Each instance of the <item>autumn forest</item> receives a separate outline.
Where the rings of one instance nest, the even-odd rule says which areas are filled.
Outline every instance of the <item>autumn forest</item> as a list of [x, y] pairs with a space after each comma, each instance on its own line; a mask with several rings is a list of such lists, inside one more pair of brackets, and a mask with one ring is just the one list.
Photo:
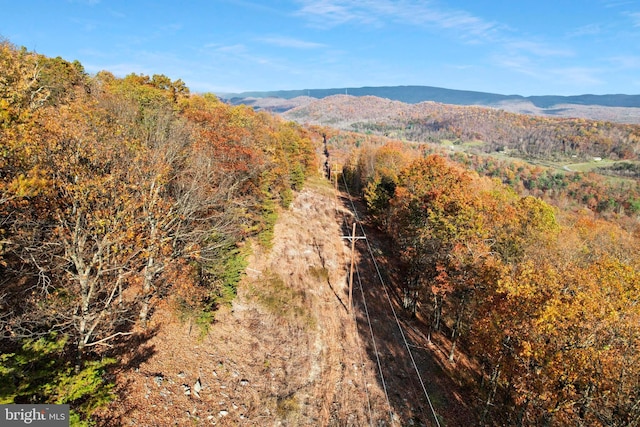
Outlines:
[[278, 207], [286, 207], [316, 161], [308, 133], [299, 126], [243, 107], [228, 107], [213, 96], [192, 96], [184, 84], [161, 75], [116, 77], [106, 71], [90, 78], [79, 64], [40, 56], [3, 41], [0, 54], [1, 103], [0, 268], [2, 281], [1, 312], [2, 344], [0, 402], [30, 402], [71, 403], [78, 419], [86, 420], [92, 410], [109, 399], [109, 388], [101, 377], [115, 361], [100, 350], [126, 345], [133, 326], [145, 327], [155, 300], [168, 298], [177, 311], [193, 316], [200, 322], [210, 322], [216, 306], [230, 302], [243, 267], [244, 243], [249, 236], [268, 246]]
[[[294, 109], [281, 116], [223, 102], [213, 94], [193, 94], [183, 82], [163, 75], [117, 77], [106, 70], [90, 76], [79, 62], [46, 57], [1, 40], [0, 47], [0, 403], [69, 403], [74, 425], [103, 425], [94, 413], [116, 399], [112, 371], [127, 369], [119, 360], [148, 329], [156, 308], [162, 305], [206, 331], [222, 307], [231, 307], [252, 252], [270, 250], [277, 221], [313, 177], [354, 196], [366, 208], [364, 225], [387, 238], [388, 249], [404, 272], [394, 295], [405, 319], [419, 318], [428, 341], [447, 336], [446, 357], [453, 367], [463, 355], [470, 367], [453, 378], [466, 392], [476, 425], [542, 425], [627, 426], [640, 424], [640, 197], [638, 149], [640, 126], [582, 119], [540, 118], [485, 108], [426, 103], [410, 107], [377, 99], [337, 96]], [[587, 163], [595, 158], [612, 160], [586, 172], [559, 167], [560, 161]], [[446, 420], [448, 407], [443, 403], [435, 409]]]

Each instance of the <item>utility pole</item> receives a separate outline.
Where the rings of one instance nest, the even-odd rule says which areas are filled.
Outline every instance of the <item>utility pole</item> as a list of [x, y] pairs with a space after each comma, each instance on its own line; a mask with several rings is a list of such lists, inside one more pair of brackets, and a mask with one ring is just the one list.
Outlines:
[[354, 222], [352, 229], [351, 244], [352, 242], [351, 249], [351, 266], [350, 270], [349, 289], [349, 297], [348, 301], [349, 313], [353, 312], [352, 311], [352, 300], [353, 278], [354, 267], [355, 255], [355, 244], [356, 222]]
[[353, 303], [352, 304], [353, 284], [353, 276], [355, 264], [355, 241], [361, 239], [366, 239], [366, 236], [356, 236], [356, 226], [357, 222], [354, 221], [352, 228], [352, 232], [351, 236], [343, 236], [343, 238], [351, 240], [351, 263], [349, 279], [349, 288], [348, 309], [349, 313], [352, 313], [352, 309]]

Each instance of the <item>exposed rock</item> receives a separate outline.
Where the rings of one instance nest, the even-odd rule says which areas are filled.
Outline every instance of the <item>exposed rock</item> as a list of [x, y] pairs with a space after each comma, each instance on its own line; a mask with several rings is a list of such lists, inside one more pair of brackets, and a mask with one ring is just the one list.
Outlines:
[[193, 395], [199, 398], [200, 398], [200, 396], [199, 394], [202, 389], [202, 386], [199, 378], [198, 378], [193, 387]]
[[154, 381], [157, 385], [158, 387], [162, 386], [163, 380], [164, 382], [164, 377], [161, 375], [158, 375], [154, 376]]
[[182, 387], [184, 391], [184, 394], [187, 395], [187, 396], [191, 394], [191, 390], [190, 386], [186, 385], [187, 384], [182, 384]]

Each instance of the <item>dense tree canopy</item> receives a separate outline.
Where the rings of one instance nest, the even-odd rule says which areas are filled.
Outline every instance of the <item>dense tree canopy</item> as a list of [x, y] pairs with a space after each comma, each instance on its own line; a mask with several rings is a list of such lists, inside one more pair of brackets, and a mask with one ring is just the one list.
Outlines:
[[[406, 267], [405, 306], [429, 322], [429, 337], [436, 331], [446, 332], [451, 339], [450, 360], [456, 360], [456, 345], [461, 342], [469, 355], [477, 360], [483, 370], [479, 383], [480, 415], [484, 422], [514, 425], [635, 425], [640, 419], [638, 385], [640, 381], [640, 334], [639, 311], [640, 273], [638, 235], [585, 211], [572, 213], [561, 211], [533, 196], [522, 196], [499, 181], [480, 176], [437, 155], [416, 156], [398, 172], [370, 159], [388, 158], [390, 146], [361, 148], [344, 168], [345, 177], [362, 190], [372, 217], [391, 237]], [[410, 155], [397, 146], [395, 157], [405, 158]]]
[[[298, 126], [248, 108], [227, 106], [212, 95], [192, 95], [181, 80], [173, 81], [165, 76], [130, 75], [120, 79], [105, 71], [89, 77], [80, 64], [27, 52], [4, 41], [0, 43], [0, 287], [2, 351], [33, 348], [33, 343], [56, 334], [64, 338], [42, 342], [41, 348], [72, 349], [74, 370], [80, 374], [102, 348], [108, 349], [113, 341], [125, 340], [135, 326], [144, 328], [155, 304], [164, 300], [183, 310], [210, 312], [233, 296], [246, 253], [241, 243], [254, 236], [267, 245], [278, 206], [286, 206], [316, 165], [315, 151], [308, 132]], [[14, 386], [19, 388], [21, 379], [13, 375]], [[14, 359], [4, 358], [7, 368]], [[52, 357], [47, 349], [40, 357]]]

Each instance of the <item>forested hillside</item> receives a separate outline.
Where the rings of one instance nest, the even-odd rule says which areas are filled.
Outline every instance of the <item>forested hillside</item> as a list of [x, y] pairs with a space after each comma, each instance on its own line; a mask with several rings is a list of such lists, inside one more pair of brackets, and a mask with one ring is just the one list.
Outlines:
[[618, 159], [638, 159], [637, 145], [640, 141], [640, 126], [581, 119], [564, 119], [540, 117], [511, 113], [498, 109], [470, 106], [457, 106], [428, 102], [417, 104], [409, 104], [373, 97], [356, 97], [340, 95], [327, 98], [287, 111], [285, 117], [299, 122], [336, 127], [341, 129], [386, 136], [393, 138], [419, 142], [439, 142], [444, 139], [456, 142], [477, 141], [483, 143], [476, 148], [487, 153], [509, 150], [527, 158], [560, 159], [573, 157], [587, 159], [595, 157]]
[[2, 41], [0, 45], [0, 344], [0, 403], [71, 403], [75, 421], [88, 419], [93, 410], [112, 397], [103, 375], [109, 365], [117, 364], [118, 351], [125, 351], [145, 329], [156, 305], [161, 301], [206, 327], [215, 315], [215, 308], [232, 300], [248, 253], [247, 239], [269, 246], [278, 208], [288, 206], [295, 190], [300, 189], [308, 172], [317, 168], [316, 155], [308, 133], [297, 125], [242, 107], [229, 107], [211, 95], [192, 95], [181, 80], [173, 81], [164, 75], [134, 75], [119, 79], [105, 71], [89, 77], [80, 63], [45, 57]]
[[536, 197], [518, 195], [512, 188], [455, 164], [440, 155], [424, 156], [400, 144], [366, 145], [353, 153], [344, 169], [346, 181], [363, 196], [374, 223], [389, 235], [405, 266], [404, 307], [427, 323], [427, 340], [440, 333], [449, 337], [449, 361], [455, 362], [459, 348], [480, 364], [480, 370], [467, 385], [476, 391], [476, 406], [479, 422], [494, 425], [587, 425], [618, 426], [635, 425], [640, 419], [637, 384], [640, 380], [640, 310], [639, 229], [637, 221], [608, 222], [585, 209], [575, 212], [555, 208]]

